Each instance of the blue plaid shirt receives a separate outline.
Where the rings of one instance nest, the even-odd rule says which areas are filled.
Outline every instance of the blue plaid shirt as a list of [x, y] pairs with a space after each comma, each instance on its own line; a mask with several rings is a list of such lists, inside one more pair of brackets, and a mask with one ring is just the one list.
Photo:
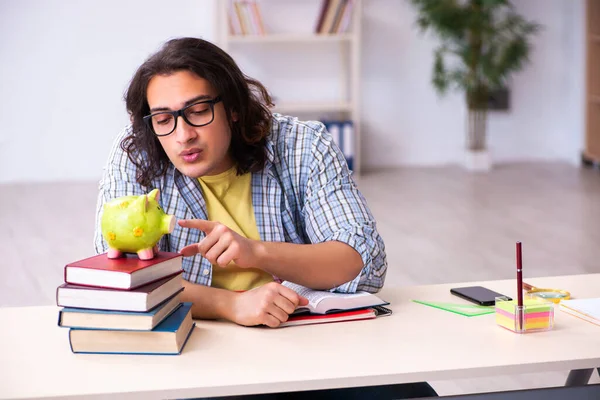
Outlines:
[[[322, 123], [313, 121], [301, 122], [295, 118], [274, 114], [271, 131], [266, 143], [267, 161], [264, 170], [252, 174], [252, 200], [258, 230], [263, 241], [296, 243], [301, 244], [339, 241], [350, 245], [361, 255], [364, 265], [359, 275], [349, 282], [344, 283], [330, 290], [350, 293], [360, 290], [376, 292], [383, 286], [387, 268], [387, 263], [384, 244], [376, 229], [376, 224], [364, 198], [357, 188], [343, 155]], [[108, 248], [102, 236], [100, 226], [103, 204], [111, 199], [127, 195], [142, 195], [157, 187], [160, 191], [159, 202], [167, 214], [175, 215], [177, 219], [207, 219], [206, 206], [198, 180], [181, 174], [171, 163], [165, 175], [155, 179], [150, 187], [144, 187], [136, 182], [136, 168], [120, 146], [122, 139], [132, 131], [130, 125], [115, 140], [100, 182], [96, 216], [95, 249], [98, 254], [106, 252]], [[185, 229], [176, 224], [174, 231], [160, 239], [159, 248], [164, 251], [179, 252], [184, 246], [199, 242], [204, 236], [203, 232], [193, 229]], [[183, 258], [184, 280], [210, 286], [212, 278], [212, 264], [200, 255]]]

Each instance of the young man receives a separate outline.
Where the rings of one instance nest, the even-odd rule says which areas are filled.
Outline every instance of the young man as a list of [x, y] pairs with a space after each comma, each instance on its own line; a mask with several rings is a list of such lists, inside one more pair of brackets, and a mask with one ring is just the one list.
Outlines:
[[307, 301], [277, 282], [286, 279], [314, 289], [353, 292], [357, 290], [378, 291], [384, 284], [387, 265], [383, 241], [376, 230], [375, 221], [351, 177], [343, 156], [322, 123], [302, 121], [270, 112], [271, 100], [265, 88], [258, 82], [244, 75], [231, 57], [215, 45], [199, 39], [184, 38], [170, 41], [139, 68], [131, 82], [126, 95], [126, 104], [132, 123], [115, 141], [100, 184], [95, 239], [96, 253], [106, 252], [108, 248], [101, 235], [100, 224], [103, 203], [115, 197], [144, 194], [155, 188], [160, 190], [159, 202], [166, 212], [177, 216], [178, 226], [158, 244], [161, 250], [184, 254], [184, 300], [193, 302], [193, 315], [197, 318], [224, 318], [242, 325], [266, 325], [277, 328], [300, 303]]
[[[157, 187], [160, 191], [159, 201], [165, 212], [175, 215], [179, 221], [174, 231], [159, 241], [160, 250], [183, 253], [184, 283], [183, 300], [193, 302], [193, 317], [201, 319], [223, 318], [245, 326], [258, 325], [279, 326], [299, 304], [307, 301], [277, 282], [287, 280], [315, 289], [349, 292], [360, 290], [376, 292], [383, 286], [387, 267], [384, 245], [365, 200], [355, 185], [343, 156], [321, 122], [305, 122], [270, 112], [271, 100], [265, 88], [258, 82], [244, 75], [230, 56], [211, 43], [192, 38], [170, 40], [139, 68], [131, 82], [126, 95], [126, 104], [132, 123], [116, 139], [101, 181], [97, 207], [95, 245], [97, 254], [108, 251], [100, 227], [103, 203], [118, 196], [145, 194]], [[417, 397], [435, 394], [429, 385], [420, 384], [298, 393], [299, 398], [388, 398]]]

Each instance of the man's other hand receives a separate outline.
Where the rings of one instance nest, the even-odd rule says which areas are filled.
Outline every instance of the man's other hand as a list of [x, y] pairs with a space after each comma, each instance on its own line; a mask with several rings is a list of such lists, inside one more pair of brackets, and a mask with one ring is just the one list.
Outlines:
[[278, 327], [282, 323], [288, 320], [289, 315], [299, 306], [303, 306], [308, 304], [308, 300], [287, 287], [275, 282], [272, 282], [255, 289], [238, 294], [233, 303], [232, 317], [235, 323], [246, 326], [265, 325], [274, 328]]

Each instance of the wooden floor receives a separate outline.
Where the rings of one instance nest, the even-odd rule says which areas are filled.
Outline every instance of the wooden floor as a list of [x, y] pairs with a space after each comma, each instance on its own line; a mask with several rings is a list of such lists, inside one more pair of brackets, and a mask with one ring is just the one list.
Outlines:
[[[514, 274], [515, 241], [523, 241], [524, 277], [600, 272], [600, 172], [575, 167], [565, 164], [537, 163], [498, 166], [489, 174], [471, 174], [459, 168], [409, 168], [374, 172], [363, 175], [359, 184], [378, 222], [378, 228], [386, 244], [389, 266], [386, 285], [409, 285], [512, 278]], [[54, 305], [55, 288], [62, 283], [62, 268], [68, 262], [93, 254], [93, 235], [97, 182], [13, 185], [0, 185], [0, 306]], [[431, 383], [441, 395], [562, 385], [568, 373], [564, 371], [550, 374], [535, 374], [436, 382]], [[592, 382], [600, 381], [595, 373]]]

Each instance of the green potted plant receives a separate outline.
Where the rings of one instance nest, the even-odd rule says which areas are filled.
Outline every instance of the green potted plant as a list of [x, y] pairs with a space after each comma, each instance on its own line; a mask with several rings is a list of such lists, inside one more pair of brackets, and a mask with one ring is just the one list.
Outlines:
[[457, 89], [464, 93], [468, 112], [466, 143], [467, 152], [466, 167], [473, 170], [488, 170], [491, 164], [486, 141], [487, 116], [490, 94], [501, 89], [506, 89], [509, 77], [515, 72], [521, 70], [528, 61], [531, 45], [529, 41], [540, 29], [540, 25], [526, 20], [516, 12], [509, 0], [410, 0], [418, 14], [417, 23], [422, 33], [430, 31], [440, 39], [441, 43], [435, 50], [435, 59], [433, 67], [432, 83], [439, 95], [443, 95], [451, 89]]

